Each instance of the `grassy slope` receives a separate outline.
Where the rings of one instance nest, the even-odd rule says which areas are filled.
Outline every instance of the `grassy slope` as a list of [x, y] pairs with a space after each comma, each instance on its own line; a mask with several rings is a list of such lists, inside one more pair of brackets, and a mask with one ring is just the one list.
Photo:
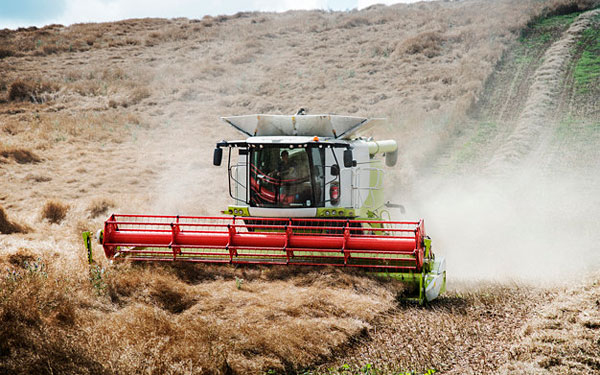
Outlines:
[[[587, 29], [578, 43], [575, 50], [575, 57], [570, 68], [571, 75], [568, 82], [566, 99], [563, 105], [562, 116], [559, 126], [554, 130], [553, 143], [557, 152], [565, 153], [570, 157], [569, 161], [578, 160], [579, 165], [586, 163], [600, 166], [596, 157], [597, 153], [588, 145], [595, 144], [600, 140], [600, 107], [597, 100], [600, 94], [600, 15], [596, 15], [593, 26]], [[571, 155], [568, 150], [579, 150], [577, 155]]]
[[[383, 133], [399, 137], [406, 151], [405, 162], [421, 163], [456, 131], [464, 131], [459, 121], [480, 93], [503, 50], [516, 38], [516, 33], [533, 17], [545, 11], [537, 2], [503, 2], [429, 3], [410, 6], [378, 7], [351, 13], [296, 12], [281, 14], [249, 14], [193, 20], [130, 20], [117, 23], [3, 32], [0, 66], [4, 100], [0, 105], [1, 177], [12, 189], [1, 192], [0, 199], [11, 221], [26, 223], [30, 233], [1, 235], [2, 262], [0, 371], [50, 373], [150, 372], [155, 373], [260, 373], [267, 370], [292, 371], [323, 361], [344, 350], [386, 312], [397, 335], [422, 320], [435, 327], [443, 315], [451, 322], [431, 334], [448, 336], [480, 320], [482, 325], [471, 334], [483, 340], [507, 329], [511, 333], [527, 306], [508, 320], [480, 319], [491, 311], [510, 309], [512, 289], [494, 289], [469, 295], [453, 294], [439, 306], [441, 313], [397, 306], [394, 301], [396, 286], [360, 276], [314, 271], [305, 275], [256, 270], [179, 268], [108, 267], [98, 255], [99, 268], [88, 269], [83, 260], [79, 235], [82, 229], [98, 227], [106, 210], [174, 212], [184, 208], [195, 213], [215, 213], [226, 200], [214, 194], [225, 187], [224, 178], [208, 166], [211, 146], [216, 139], [237, 136], [227, 128], [215, 127], [215, 117], [225, 113], [272, 112], [289, 113], [304, 105], [311, 111], [387, 115], [396, 121]], [[470, 351], [467, 338], [440, 352], [402, 356], [396, 363], [424, 369], [431, 366], [457, 371], [473, 368], [480, 351]], [[61, 224], [51, 224], [40, 213], [46, 201], [59, 198], [69, 210]], [[466, 362], [443, 362], [448, 353], [466, 351], [472, 354]], [[357, 367], [376, 360], [356, 354]], [[383, 335], [381, 347], [374, 341], [377, 351], [393, 340]], [[505, 357], [490, 358], [492, 368]], [[411, 173], [401, 168], [393, 178]], [[247, 281], [237, 290], [236, 277]]]
[[[543, 53], [569, 26], [580, 12], [542, 19], [525, 30], [514, 47], [506, 53], [494, 75], [489, 80], [480, 102], [474, 108], [472, 119], [456, 138], [457, 142], [447, 147], [453, 152], [447, 156], [442, 166], [460, 170], [480, 167], [493, 153], [499, 142], [510, 134], [511, 125], [522, 110], [535, 71], [539, 66]], [[585, 155], [578, 167], [588, 167], [583, 161], [587, 157], [587, 162], [597, 163], [591, 152], [585, 152], [590, 147], [583, 147], [586, 141], [591, 144], [597, 141], [598, 108], [593, 98], [597, 95], [599, 63], [595, 59], [597, 48], [597, 21], [594, 26], [587, 29], [573, 51], [574, 57], [565, 68], [568, 72], [561, 97], [557, 106], [557, 113], [560, 118], [554, 132], [553, 142], [557, 147], [549, 149], [548, 153], [557, 156], [563, 153], [562, 167], [569, 165], [581, 157], [580, 151], [584, 150]], [[577, 139], [585, 141], [576, 145]], [[577, 150], [578, 157], [572, 151]]]
[[[472, 171], [488, 161], [500, 141], [508, 137], [514, 122], [523, 109], [529, 88], [532, 84], [533, 74], [539, 66], [544, 52], [569, 26], [581, 12], [576, 12], [543, 19], [533, 24], [524, 31], [515, 46], [506, 53], [493, 76], [488, 81], [482, 99], [473, 109], [472, 118], [455, 139], [456, 143], [446, 146], [453, 152], [442, 163], [443, 168], [458, 170]], [[554, 156], [552, 162], [558, 163], [560, 168], [586, 168], [598, 163], [592, 148], [586, 145], [597, 144], [599, 134], [597, 130], [600, 116], [595, 98], [598, 94], [600, 66], [597, 61], [598, 45], [598, 24], [597, 17], [594, 25], [586, 30], [572, 52], [574, 57], [569, 61], [560, 99], [557, 104], [552, 145], [546, 152]]]

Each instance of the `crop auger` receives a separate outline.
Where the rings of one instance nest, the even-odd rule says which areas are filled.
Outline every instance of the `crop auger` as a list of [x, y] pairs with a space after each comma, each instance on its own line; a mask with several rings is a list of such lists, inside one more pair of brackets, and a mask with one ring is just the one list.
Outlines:
[[[326, 266], [358, 268], [370, 273], [402, 280], [410, 286], [406, 299], [423, 303], [434, 299], [446, 289], [446, 265], [443, 257], [435, 257], [423, 221], [391, 221], [388, 209], [392, 205], [384, 203], [383, 187], [384, 173], [383, 160], [375, 156], [383, 153], [387, 167], [396, 165], [398, 148], [394, 140], [377, 141], [353, 136], [359, 129], [364, 130], [385, 121], [351, 116], [298, 114], [290, 116], [280, 115], [248, 115], [221, 118], [227, 123], [245, 135], [247, 139], [217, 142], [212, 163], [218, 167], [222, 162], [224, 149], [228, 150], [229, 194], [233, 202], [222, 212], [227, 216], [217, 217], [140, 215], [112, 214], [98, 233], [98, 238], [108, 259], [138, 261], [179, 261], [208, 263], [305, 266]], [[83, 234], [91, 255], [90, 231]]]

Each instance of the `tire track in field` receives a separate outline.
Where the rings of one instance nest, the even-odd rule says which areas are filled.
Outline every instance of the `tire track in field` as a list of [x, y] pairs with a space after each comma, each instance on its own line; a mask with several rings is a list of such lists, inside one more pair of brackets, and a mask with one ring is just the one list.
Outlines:
[[562, 37], [547, 50], [542, 59], [542, 63], [534, 74], [534, 78], [523, 110], [518, 118], [516, 126], [503, 145], [498, 148], [488, 164], [487, 169], [492, 172], [501, 172], [527, 159], [531, 154], [539, 149], [546, 137], [558, 122], [553, 115], [555, 111], [568, 68], [568, 64], [573, 56], [572, 47], [576, 44], [584, 30], [592, 25], [593, 17], [600, 13], [600, 9], [586, 12], [577, 17], [568, 29], [563, 33]]

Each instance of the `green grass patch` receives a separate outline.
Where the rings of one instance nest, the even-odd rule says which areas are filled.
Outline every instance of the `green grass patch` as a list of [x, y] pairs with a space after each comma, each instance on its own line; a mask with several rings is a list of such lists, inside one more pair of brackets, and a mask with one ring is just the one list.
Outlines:
[[575, 82], [578, 88], [583, 90], [588, 88], [591, 82], [597, 80], [600, 75], [600, 55], [589, 51], [584, 51], [581, 57], [578, 61], [574, 72]]
[[600, 137], [600, 121], [588, 121], [568, 116], [560, 122], [558, 126], [555, 128], [554, 137], [554, 142], [561, 142], [565, 141], [570, 142], [574, 141], [591, 142]]
[[529, 49], [542, 47], [548, 44], [558, 37], [565, 30], [569, 27], [569, 26], [581, 12], [577, 12], [568, 14], [553, 16], [539, 20], [524, 31], [519, 39], [520, 43]]
[[597, 122], [591, 122], [584, 125], [583, 131], [583, 135], [585, 139], [589, 139], [600, 138], [600, 121], [595, 121]]
[[528, 55], [518, 54], [516, 55], [515, 62], [519, 65], [526, 65], [530, 64], [533, 60], [533, 57]]
[[549, 17], [539, 20], [523, 31], [514, 50], [515, 56], [514, 62], [519, 66], [524, 65], [529, 65], [537, 61], [546, 48], [563, 33], [581, 12], [574, 13]]
[[545, 32], [539, 33], [530, 34], [527, 36], [522, 36], [519, 40], [520, 42], [527, 50], [541, 47], [553, 40], [553, 35], [549, 32]]
[[497, 124], [492, 121], [485, 121], [479, 123], [475, 132], [471, 138], [461, 146], [455, 156], [458, 163], [462, 163], [475, 160], [481, 147], [487, 144], [496, 136], [498, 128]]
[[596, 88], [600, 85], [600, 17], [596, 16], [595, 21], [591, 27], [585, 30], [577, 46], [582, 49], [581, 55], [576, 64], [573, 72], [574, 76], [575, 87], [578, 93], [583, 94], [590, 92], [591, 89]]
[[577, 122], [573, 117], [569, 116], [561, 121], [555, 129], [555, 133], [554, 135], [555, 141], [561, 141], [571, 137], [578, 132], [578, 127], [576, 126]]
[[564, 28], [570, 25], [574, 20], [578, 16], [583, 12], [576, 12], [572, 13], [545, 18], [533, 25], [532, 29], [539, 29], [559, 27]]

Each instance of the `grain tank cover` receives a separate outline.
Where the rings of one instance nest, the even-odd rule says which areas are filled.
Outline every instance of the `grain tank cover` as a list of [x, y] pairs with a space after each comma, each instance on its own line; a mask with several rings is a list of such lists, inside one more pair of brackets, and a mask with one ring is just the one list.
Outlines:
[[308, 136], [331, 137], [341, 139], [348, 139], [356, 132], [360, 129], [365, 130], [376, 124], [384, 122], [386, 119], [378, 118], [367, 118], [350, 116], [328, 115], [269, 115], [257, 114], [240, 116], [222, 117], [222, 120], [226, 122], [239, 131], [249, 136]]

